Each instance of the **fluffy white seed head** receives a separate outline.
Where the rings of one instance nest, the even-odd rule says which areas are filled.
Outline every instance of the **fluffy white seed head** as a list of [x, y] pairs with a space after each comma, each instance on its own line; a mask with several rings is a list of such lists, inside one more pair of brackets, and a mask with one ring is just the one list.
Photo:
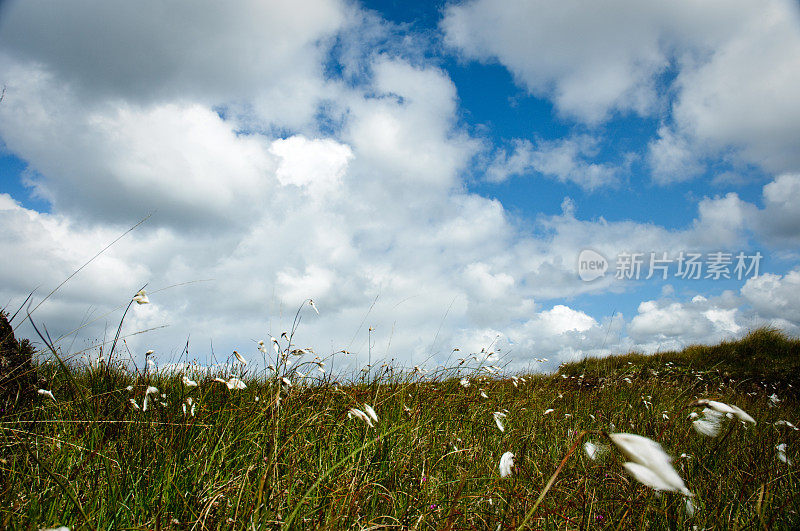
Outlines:
[[515, 455], [511, 452], [507, 450], [501, 457], [499, 464], [499, 470], [501, 477], [508, 477], [512, 473], [512, 469], [514, 465], [513, 459]]
[[148, 296], [147, 298], [146, 291], [142, 289], [134, 295], [133, 300], [135, 302], [138, 304], [147, 304], [150, 302]]
[[705, 399], [700, 399], [691, 404], [691, 406], [705, 406], [705, 407], [728, 416], [731, 418], [735, 417], [744, 422], [756, 424], [756, 421], [748, 414], [740, 408], [736, 406], [717, 401]]
[[236, 377], [231, 377], [229, 380], [224, 382], [229, 390], [242, 390], [246, 388], [245, 382]]
[[596, 460], [600, 455], [601, 448], [597, 445], [590, 441], [586, 441], [583, 446], [584, 451], [588, 457], [592, 460]]
[[632, 476], [642, 483], [658, 491], [670, 491], [679, 492], [687, 496], [693, 496], [671, 464], [671, 459], [659, 444], [646, 437], [625, 433], [609, 434], [612, 441], [631, 461], [623, 465]]
[[504, 432], [505, 428], [503, 422], [507, 415], [505, 413], [498, 411], [497, 411], [493, 413], [493, 417], [496, 424], [498, 428], [501, 432]]
[[722, 413], [713, 409], [708, 408], [704, 408], [702, 412], [703, 416], [692, 422], [693, 428], [700, 434], [710, 437], [717, 437], [721, 431], [721, 425], [725, 415]]
[[348, 418], [352, 418], [355, 417], [360, 419], [364, 421], [371, 429], [373, 426], [372, 418], [363, 411], [357, 408], [351, 408], [348, 412]]
[[378, 417], [374, 409], [369, 405], [365, 403], [364, 406], [364, 410], [369, 417], [375, 422], [377, 423], [378, 421]]
[[57, 401], [56, 400], [53, 394], [50, 390], [43, 389], [39, 389], [37, 392], [38, 394], [49, 398], [53, 400], [53, 401]]
[[791, 460], [787, 458], [786, 449], [786, 444], [782, 443], [776, 446], [777, 456], [780, 461], [789, 465], [791, 464]]

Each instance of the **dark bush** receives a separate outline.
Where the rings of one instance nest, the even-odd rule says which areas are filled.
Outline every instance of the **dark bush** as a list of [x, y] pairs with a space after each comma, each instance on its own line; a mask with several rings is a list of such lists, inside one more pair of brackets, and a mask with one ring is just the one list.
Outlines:
[[19, 341], [15, 338], [12, 327], [5, 313], [0, 309], [0, 416], [8, 415], [14, 411], [22, 411], [30, 409], [36, 397], [37, 372], [33, 362], [34, 348], [27, 339]]

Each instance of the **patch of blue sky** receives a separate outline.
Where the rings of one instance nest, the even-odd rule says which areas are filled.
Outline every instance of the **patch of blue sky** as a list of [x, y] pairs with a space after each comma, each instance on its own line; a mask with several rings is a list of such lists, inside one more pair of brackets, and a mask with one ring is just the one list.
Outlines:
[[29, 171], [27, 163], [23, 160], [14, 155], [7, 152], [0, 152], [0, 193], [4, 193], [8, 194], [25, 208], [41, 212], [49, 213], [51, 209], [50, 203], [42, 198], [35, 195], [33, 189], [25, 184], [25, 174]]

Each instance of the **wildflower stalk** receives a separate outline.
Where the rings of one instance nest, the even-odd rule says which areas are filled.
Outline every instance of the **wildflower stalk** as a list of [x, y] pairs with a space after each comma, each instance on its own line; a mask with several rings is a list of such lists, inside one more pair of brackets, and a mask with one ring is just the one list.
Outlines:
[[520, 531], [526, 528], [527, 524], [546, 495], [554, 483], [568, 459], [576, 450], [581, 440], [586, 434], [591, 433], [590, 431], [585, 430], [578, 434], [578, 435], [570, 448], [559, 464], [557, 468], [540, 494], [534, 505], [528, 512], [517, 530]]
[[[103, 374], [106, 382], [110, 381], [111, 375], [110, 373], [113, 356], [120, 337], [122, 327], [126, 316], [130, 308], [134, 301], [133, 297], [128, 303], [120, 321], [111, 347]], [[140, 290], [140, 293], [147, 285], [146, 283]]]

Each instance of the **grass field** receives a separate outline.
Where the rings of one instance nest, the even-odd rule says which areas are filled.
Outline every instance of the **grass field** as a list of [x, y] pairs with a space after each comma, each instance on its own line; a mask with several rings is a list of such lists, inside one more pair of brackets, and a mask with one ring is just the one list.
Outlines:
[[[493, 375], [472, 358], [458, 367], [423, 376], [386, 368], [368, 380], [340, 386], [318, 369], [310, 354], [273, 372], [239, 374], [247, 388], [241, 389], [225, 374], [185, 374], [199, 385], [190, 388], [175, 371], [133, 373], [102, 362], [87, 366], [40, 361], [37, 371], [54, 397], [39, 395], [30, 409], [7, 412], [0, 420], [0, 528], [31, 529], [68, 526], [72, 529], [517, 529], [795, 529], [800, 527], [800, 490], [795, 465], [800, 432], [774, 422], [784, 420], [799, 424], [800, 342], [769, 330], [758, 330], [739, 341], [650, 356], [631, 354], [565, 365], [554, 375]], [[639, 434], [661, 443], [692, 496], [654, 490], [635, 480], [622, 465], [627, 459], [607, 438], [613, 431]], [[757, 420], [757, 425], [724, 419], [719, 436], [706, 437], [693, 430], [690, 402], [705, 397], [740, 407]], [[372, 427], [349, 410], [373, 407], [379, 420]], [[499, 463], [504, 452], [514, 453], [511, 474], [501, 478]], [[600, 447], [596, 461], [589, 458], [582, 446], [588, 441]], [[292, 359], [291, 346], [282, 343], [279, 361]], [[780, 460], [777, 445], [784, 444], [787, 463]], [[318, 376], [302, 380], [294, 370]]]

